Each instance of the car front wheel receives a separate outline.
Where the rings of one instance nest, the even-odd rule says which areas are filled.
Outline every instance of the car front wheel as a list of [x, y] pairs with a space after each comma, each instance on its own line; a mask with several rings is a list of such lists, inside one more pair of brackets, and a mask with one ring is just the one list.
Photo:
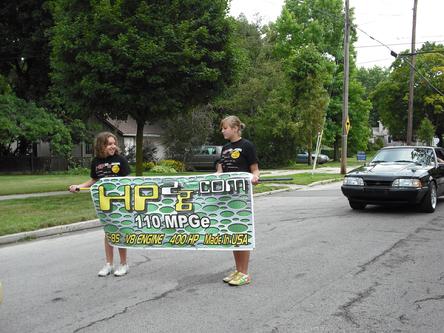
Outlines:
[[349, 199], [349, 204], [352, 209], [357, 210], [364, 210], [366, 206], [366, 203], [358, 202], [350, 200]]
[[435, 211], [436, 206], [437, 202], [437, 197], [436, 186], [434, 182], [429, 183], [429, 190], [425, 196], [420, 207], [423, 212], [431, 213]]

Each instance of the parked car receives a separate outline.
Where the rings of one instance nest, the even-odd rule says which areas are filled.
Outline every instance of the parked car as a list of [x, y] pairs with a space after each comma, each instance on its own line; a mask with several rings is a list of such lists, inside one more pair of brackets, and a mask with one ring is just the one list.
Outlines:
[[409, 146], [401, 146], [397, 147], [387, 147], [380, 150], [375, 156], [370, 163], [353, 170], [346, 174], [341, 189], [344, 195], [348, 198], [351, 208], [360, 210], [365, 208], [367, 204], [378, 204], [405, 203], [416, 205], [424, 212], [433, 212], [437, 204], [437, 198], [444, 193], [444, 163], [439, 162], [444, 159], [444, 149], [435, 147]]
[[[317, 157], [317, 162], [315, 163], [322, 164], [327, 162], [330, 160], [328, 156], [324, 154], [321, 154], [317, 155], [313, 153], [312, 154], [312, 161], [314, 161], [316, 155]], [[302, 152], [297, 154], [296, 161], [298, 163], [307, 163], [308, 161], [308, 152]]]
[[212, 145], [202, 145], [204, 146], [197, 147], [192, 149], [191, 153], [188, 158], [186, 158], [185, 162], [187, 170], [207, 170], [216, 171], [216, 165], [221, 156], [222, 146]]

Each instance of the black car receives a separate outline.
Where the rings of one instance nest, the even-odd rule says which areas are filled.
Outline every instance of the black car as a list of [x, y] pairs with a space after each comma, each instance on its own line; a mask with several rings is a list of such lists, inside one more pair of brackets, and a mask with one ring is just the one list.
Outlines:
[[431, 212], [435, 210], [438, 197], [444, 193], [444, 152], [443, 148], [415, 146], [399, 146], [397, 147], [387, 147], [380, 150], [368, 164], [353, 170], [346, 174], [341, 188], [344, 195], [348, 198], [351, 208], [361, 210], [365, 208], [367, 204], [407, 203], [418, 206], [422, 211]]
[[190, 155], [186, 158], [185, 162], [187, 170], [193, 171], [198, 170], [209, 170], [215, 172], [216, 170], [216, 165], [220, 158], [222, 149], [222, 146], [214, 145], [205, 145], [193, 148]]

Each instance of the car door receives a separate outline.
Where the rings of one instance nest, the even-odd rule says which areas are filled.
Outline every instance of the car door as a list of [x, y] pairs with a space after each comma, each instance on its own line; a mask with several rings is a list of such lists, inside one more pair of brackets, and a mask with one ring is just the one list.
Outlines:
[[437, 157], [437, 167], [436, 174], [435, 178], [437, 183], [437, 191], [438, 195], [443, 195], [444, 193], [444, 149], [440, 148], [435, 148], [435, 152]]
[[210, 146], [205, 146], [205, 147], [202, 152], [202, 161], [201, 159], [202, 165], [201, 163], [202, 168], [208, 169], [212, 169], [213, 161], [213, 156], [215, 149], [214, 147]]

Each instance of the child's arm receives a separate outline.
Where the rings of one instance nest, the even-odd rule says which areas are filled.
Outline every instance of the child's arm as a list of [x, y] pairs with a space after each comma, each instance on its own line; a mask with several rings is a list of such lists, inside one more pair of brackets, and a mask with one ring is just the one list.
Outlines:
[[79, 191], [80, 188], [88, 188], [93, 185], [93, 184], [97, 182], [97, 179], [95, 179], [91, 178], [91, 179], [83, 183], [75, 185], [70, 185], [68, 190], [71, 192], [75, 192]]
[[253, 175], [252, 180], [251, 179], [253, 185], [257, 185], [259, 181], [260, 173], [259, 168], [257, 163], [253, 163], [255, 164], [250, 165], [250, 171], [252, 174]]

